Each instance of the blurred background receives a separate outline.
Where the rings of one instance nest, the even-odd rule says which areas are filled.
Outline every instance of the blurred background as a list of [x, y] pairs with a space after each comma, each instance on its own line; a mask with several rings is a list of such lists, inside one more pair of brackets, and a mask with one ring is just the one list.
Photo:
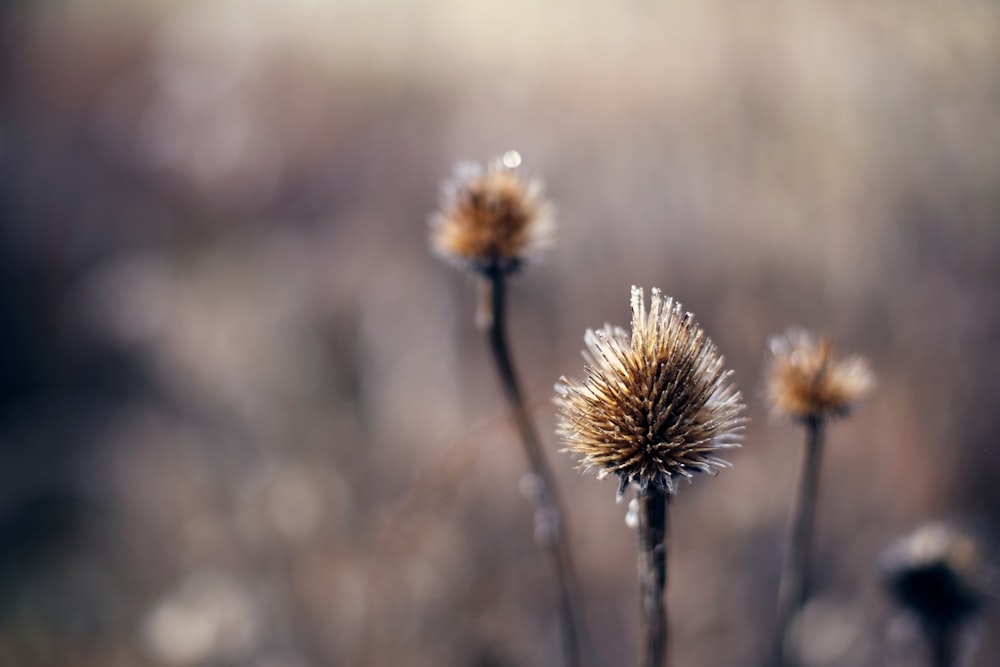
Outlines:
[[[801, 659], [807, 665], [923, 665], [914, 637], [879, 587], [877, 560], [888, 544], [928, 520], [946, 520], [977, 537], [995, 564], [1000, 530], [1000, 298], [1000, 5], [986, 1], [760, 2], [333, 0], [159, 2], [24, 0], [0, 8], [0, 665], [23, 666], [556, 665], [560, 655], [554, 581], [532, 538], [530, 502], [517, 491], [526, 468], [474, 319], [473, 282], [430, 257], [426, 220], [454, 163], [521, 151], [524, 171], [543, 180], [558, 213], [559, 240], [551, 253], [512, 282], [510, 327], [515, 359], [571, 511], [573, 549], [582, 578], [593, 666], [632, 664], [638, 631], [634, 531], [625, 526], [613, 481], [583, 477], [553, 437], [552, 385], [561, 374], [580, 377], [585, 328], [629, 322], [629, 286], [660, 287], [695, 313], [734, 369], [753, 419], [728, 471], [682, 487], [672, 509], [669, 600], [677, 665], [758, 665], [766, 651], [804, 432], [767, 414], [761, 380], [769, 337], [795, 324], [828, 333], [842, 350], [868, 357], [879, 387], [855, 415], [829, 428], [815, 548], [811, 637]], [[966, 665], [993, 665], [1000, 649], [996, 609], [970, 628]]]

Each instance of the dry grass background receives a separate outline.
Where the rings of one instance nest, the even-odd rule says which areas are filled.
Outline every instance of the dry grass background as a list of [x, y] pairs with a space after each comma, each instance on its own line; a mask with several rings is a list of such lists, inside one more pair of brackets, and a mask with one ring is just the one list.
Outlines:
[[[915, 665], [876, 581], [875, 558], [890, 541], [927, 519], [955, 520], [998, 553], [1000, 357], [1000, 8], [992, 2], [563, 2], [333, 1], [132, 3], [107, 1], [7, 3], [0, 19], [0, 665], [556, 665], [558, 645], [553, 582], [531, 538], [530, 503], [517, 492], [523, 462], [473, 319], [472, 282], [434, 261], [427, 250], [426, 217], [453, 162], [520, 149], [527, 171], [544, 179], [558, 210], [560, 236], [552, 255], [514, 280], [511, 296], [513, 349], [543, 434], [552, 429], [551, 386], [560, 374], [580, 375], [583, 331], [604, 323], [627, 324], [629, 285], [658, 286], [692, 310], [735, 368], [753, 419], [732, 470], [681, 488], [672, 516], [670, 604], [677, 665], [758, 665], [768, 644], [786, 526], [802, 443], [801, 430], [766, 417], [761, 379], [767, 337], [795, 324], [821, 330], [872, 361], [880, 386], [854, 418], [831, 427], [820, 501], [810, 665]], [[634, 536], [613, 501], [615, 483], [581, 477], [550, 436], [547, 444], [570, 506], [596, 666], [632, 663], [637, 623]], [[994, 610], [981, 625], [973, 665], [994, 665], [1000, 627]]]

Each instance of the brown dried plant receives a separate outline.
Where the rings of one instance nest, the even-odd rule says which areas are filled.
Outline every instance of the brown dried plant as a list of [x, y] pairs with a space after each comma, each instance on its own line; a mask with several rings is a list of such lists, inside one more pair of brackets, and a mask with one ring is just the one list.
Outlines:
[[855, 356], [838, 360], [829, 339], [816, 337], [803, 329], [791, 329], [783, 335], [774, 337], [771, 342], [772, 361], [767, 376], [767, 395], [773, 412], [803, 421], [847, 415], [854, 404], [871, 390], [874, 377], [865, 359]]
[[801, 329], [791, 329], [783, 335], [772, 338], [770, 346], [772, 357], [766, 376], [767, 394], [772, 412], [802, 423], [806, 430], [806, 444], [799, 493], [792, 511], [791, 537], [780, 584], [773, 647], [774, 665], [784, 665], [784, 646], [789, 624], [804, 604], [821, 463], [822, 439], [825, 422], [831, 418], [846, 416], [857, 402], [870, 391], [874, 383], [874, 377], [866, 361], [860, 357], [838, 358], [830, 342]]
[[881, 560], [882, 579], [888, 591], [899, 605], [918, 622], [927, 644], [928, 664], [932, 667], [952, 667], [958, 660], [962, 631], [969, 621], [980, 614], [987, 600], [986, 566], [980, 546], [972, 538], [945, 524], [931, 523], [922, 526], [887, 549]]
[[509, 151], [485, 166], [467, 163], [458, 165], [452, 178], [444, 183], [441, 189], [440, 208], [431, 218], [431, 243], [435, 253], [449, 262], [487, 274], [496, 272], [509, 273], [519, 268], [526, 259], [536, 257], [551, 245], [554, 237], [554, 222], [551, 204], [543, 198], [540, 181], [525, 178], [520, 172], [521, 156], [515, 151]]
[[642, 289], [631, 287], [632, 333], [610, 326], [585, 333], [585, 380], [577, 381], [561, 378], [556, 387], [556, 401], [560, 415], [557, 431], [569, 451], [582, 455], [581, 465], [596, 470], [599, 478], [614, 472], [619, 478], [619, 496], [629, 484], [636, 486], [639, 506], [639, 558], [642, 630], [639, 665], [649, 667], [666, 665], [668, 649], [667, 614], [665, 606], [667, 510], [679, 478], [691, 479], [695, 473], [713, 473], [729, 464], [717, 456], [721, 451], [738, 445], [744, 424], [742, 400], [714, 344], [681, 305], [654, 288], [648, 312]]
[[535, 504], [535, 537], [548, 555], [558, 584], [561, 624], [565, 661], [568, 666], [575, 667], [581, 661], [581, 645], [585, 643], [574, 567], [569, 548], [567, 520], [557, 493], [554, 478], [529, 415], [511, 356], [506, 330], [506, 279], [527, 260], [551, 244], [554, 226], [551, 205], [541, 197], [541, 186], [537, 181], [525, 179], [519, 171], [522, 157], [515, 151], [510, 151], [486, 166], [460, 165], [452, 179], [442, 186], [441, 207], [430, 219], [432, 248], [443, 258], [476, 274], [479, 282], [479, 302], [476, 321], [486, 334], [503, 391], [517, 426], [523, 449], [531, 469], [531, 484], [527, 484]]

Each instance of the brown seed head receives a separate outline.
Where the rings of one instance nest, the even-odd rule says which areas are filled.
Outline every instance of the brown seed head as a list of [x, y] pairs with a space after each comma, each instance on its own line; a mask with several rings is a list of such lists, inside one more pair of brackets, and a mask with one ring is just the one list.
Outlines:
[[534, 256], [551, 244], [554, 226], [550, 205], [542, 198], [541, 187], [537, 181], [526, 180], [517, 172], [521, 159], [518, 153], [510, 151], [486, 166], [464, 164], [457, 166], [453, 177], [442, 186], [440, 208], [431, 218], [431, 243], [436, 253], [449, 261], [484, 273], [514, 271], [527, 258]]
[[887, 589], [900, 605], [908, 609], [925, 623], [938, 627], [953, 626], [976, 614], [986, 601], [986, 570], [981, 550], [973, 539], [944, 524], [933, 523], [924, 525], [886, 550], [881, 559], [882, 576]]
[[870, 391], [874, 383], [874, 377], [866, 361], [860, 357], [855, 356], [844, 359], [837, 358], [830, 342], [825, 338], [817, 340], [812, 334], [800, 329], [791, 329], [783, 335], [773, 338], [770, 344], [772, 359], [767, 374], [767, 394], [773, 412], [804, 421], [846, 415], [854, 404]]
[[654, 288], [648, 313], [645, 307], [643, 290], [631, 287], [632, 335], [609, 325], [598, 331], [588, 330], [585, 337], [585, 379], [581, 382], [561, 378], [556, 387], [556, 401], [560, 415], [557, 431], [571, 452], [582, 454], [582, 466], [597, 469], [599, 478], [612, 472], [620, 476], [621, 489], [632, 481], [644, 490], [650, 487], [673, 493], [677, 477], [691, 478], [695, 472], [713, 473], [729, 464], [716, 456], [720, 450], [738, 446], [744, 421], [740, 414], [745, 407], [715, 346], [681, 305]]

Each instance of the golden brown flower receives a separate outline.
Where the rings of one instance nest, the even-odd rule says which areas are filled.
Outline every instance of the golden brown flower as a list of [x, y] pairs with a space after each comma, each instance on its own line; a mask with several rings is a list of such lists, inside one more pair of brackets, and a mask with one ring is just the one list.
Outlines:
[[810, 333], [801, 329], [790, 329], [784, 335], [772, 338], [770, 345], [772, 358], [767, 374], [767, 394], [773, 412], [804, 421], [846, 415], [854, 404], [870, 391], [874, 383], [874, 377], [866, 361], [858, 356], [838, 359], [830, 342], [825, 337], [818, 340]]
[[535, 255], [549, 246], [553, 236], [554, 225], [550, 205], [543, 198], [540, 184], [534, 180], [525, 180], [518, 171], [522, 157], [515, 151], [510, 151], [485, 167], [474, 164], [457, 165], [453, 178], [442, 185], [440, 210], [431, 217], [431, 243], [436, 253], [449, 261], [486, 273], [495, 271], [510, 272], [518, 268], [525, 259]]
[[642, 288], [631, 287], [632, 335], [609, 325], [598, 331], [588, 330], [585, 337], [585, 381], [579, 382], [562, 377], [556, 387], [560, 419], [557, 431], [571, 452], [582, 454], [582, 465], [588, 469], [597, 468], [599, 477], [613, 472], [620, 476], [620, 491], [630, 482], [673, 493], [677, 477], [691, 478], [695, 472], [713, 472], [730, 464], [715, 456], [722, 449], [738, 446], [744, 421], [740, 414], [745, 407], [714, 344], [681, 305], [654, 288], [647, 313]]
[[901, 605], [915, 614], [924, 622], [933, 626], [949, 627], [958, 624], [977, 613], [986, 600], [983, 556], [979, 547], [973, 539], [944, 524], [931, 523], [923, 526], [891, 546], [880, 559], [883, 579], [889, 591]]

